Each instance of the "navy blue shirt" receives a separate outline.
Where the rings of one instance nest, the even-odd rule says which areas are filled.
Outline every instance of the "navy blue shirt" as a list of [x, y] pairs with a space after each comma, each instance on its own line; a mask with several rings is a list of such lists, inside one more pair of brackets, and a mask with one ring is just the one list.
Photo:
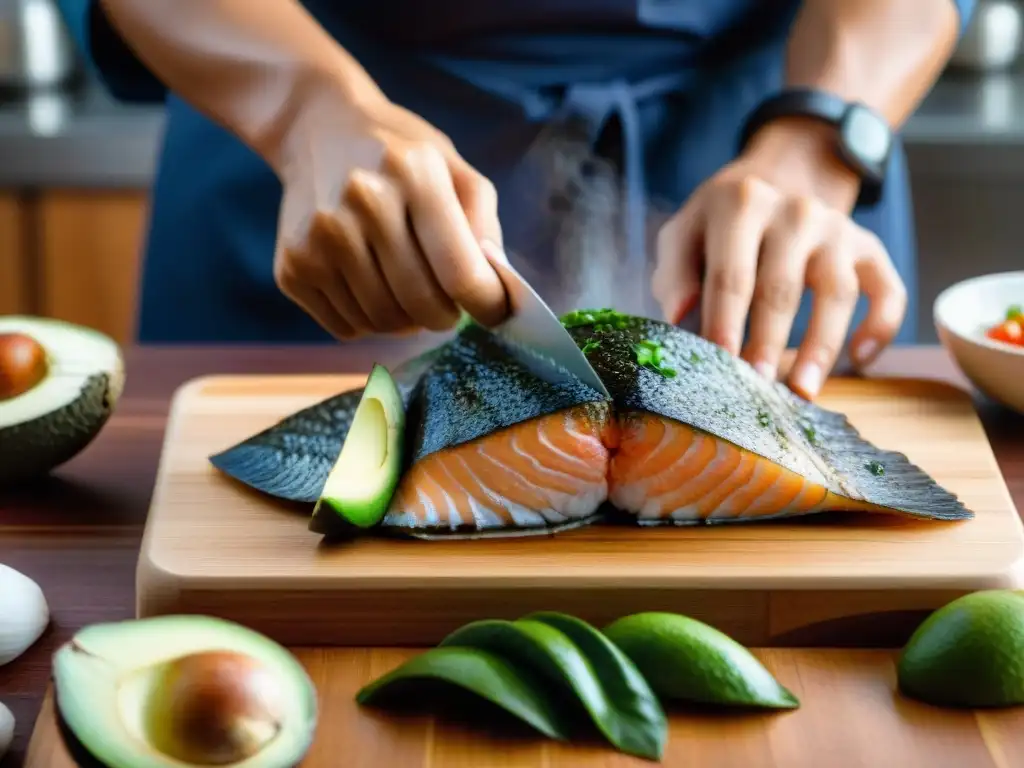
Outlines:
[[[497, 185], [505, 239], [518, 264], [556, 308], [565, 308], [560, 286], [549, 280], [561, 237], [552, 227], [551, 204], [563, 193], [567, 179], [552, 172], [552, 152], [562, 152], [553, 128], [571, 126], [572, 133], [593, 146], [614, 122], [625, 190], [619, 247], [634, 262], [626, 264], [633, 275], [642, 272], [658, 223], [678, 208], [701, 182], [734, 158], [742, 121], [763, 99], [782, 86], [785, 44], [799, 0], [765, 3], [755, 0], [472, 0], [375, 0], [371, 3], [309, 0], [303, 4], [370, 74], [390, 98], [421, 115], [451, 137], [462, 154]], [[235, 138], [164, 88], [117, 35], [96, 0], [59, 0], [73, 33], [110, 92], [126, 101], [165, 101], [167, 116], [145, 250], [138, 336], [142, 342], [327, 342], [327, 333], [279, 292], [271, 275], [281, 185], [263, 161]], [[890, 162], [884, 195], [876, 205], [854, 211], [854, 220], [879, 235], [907, 285], [912, 304], [898, 341], [915, 340], [916, 253], [905, 157], [899, 145]], [[806, 326], [809, 305], [805, 299], [790, 341], [798, 341]], [[962, 32], [976, 0], [952, 0], [960, 11]], [[638, 311], [644, 297], [624, 297], [626, 311]]]

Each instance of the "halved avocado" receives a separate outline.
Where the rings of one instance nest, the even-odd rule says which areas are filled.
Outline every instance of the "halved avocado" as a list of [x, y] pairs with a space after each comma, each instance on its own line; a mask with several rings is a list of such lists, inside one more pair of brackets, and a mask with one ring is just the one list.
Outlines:
[[327, 479], [310, 521], [309, 530], [326, 535], [341, 535], [356, 529], [370, 528], [380, 522], [387, 510], [400, 478], [403, 458], [405, 422], [404, 402], [393, 378], [382, 365], [373, 366], [338, 458]]
[[183, 768], [214, 765], [235, 768], [290, 768], [299, 764], [313, 742], [318, 715], [317, 692], [305, 669], [288, 650], [262, 635], [240, 625], [212, 617], [183, 615], [98, 624], [84, 628], [56, 651], [52, 665], [59, 730], [69, 752], [81, 768]]
[[123, 358], [118, 343], [98, 331], [57, 320], [25, 316], [0, 316], [0, 485], [30, 479], [44, 474], [73, 457], [89, 444], [107, 421], [121, 394], [125, 379]]

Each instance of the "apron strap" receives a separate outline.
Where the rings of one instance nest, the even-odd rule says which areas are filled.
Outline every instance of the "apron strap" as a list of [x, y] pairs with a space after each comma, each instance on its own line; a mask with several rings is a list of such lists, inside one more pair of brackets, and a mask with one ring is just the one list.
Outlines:
[[583, 123], [591, 148], [595, 145], [605, 124], [613, 116], [618, 118], [622, 128], [623, 224], [630, 266], [635, 269], [647, 270], [646, 240], [647, 202], [643, 134], [638, 105], [640, 101], [682, 89], [692, 76], [685, 73], [670, 73], [649, 78], [632, 84], [620, 79], [607, 83], [576, 83], [566, 87], [554, 116], [557, 121], [572, 120]]

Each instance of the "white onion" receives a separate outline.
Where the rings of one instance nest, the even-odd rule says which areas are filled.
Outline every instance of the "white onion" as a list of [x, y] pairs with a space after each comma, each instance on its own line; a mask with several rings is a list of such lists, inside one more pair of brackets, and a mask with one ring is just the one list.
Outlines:
[[13, 740], [15, 727], [15, 720], [13, 714], [4, 704], [0, 703], [0, 759], [1, 761], [9, 749]]
[[49, 609], [43, 592], [33, 580], [21, 573], [7, 566], [0, 564], [0, 666], [7, 664], [20, 656], [38, 640], [49, 623]]

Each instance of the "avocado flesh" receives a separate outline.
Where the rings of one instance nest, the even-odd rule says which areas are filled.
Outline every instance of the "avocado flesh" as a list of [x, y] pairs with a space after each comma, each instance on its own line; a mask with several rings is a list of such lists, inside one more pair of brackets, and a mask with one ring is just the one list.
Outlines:
[[341, 534], [351, 527], [368, 528], [379, 523], [385, 514], [400, 479], [404, 446], [405, 415], [403, 399], [391, 375], [383, 366], [375, 365], [369, 376], [339, 456], [326, 481], [310, 522], [310, 530], [325, 534]]
[[286, 649], [262, 635], [237, 624], [206, 616], [168, 616], [102, 624], [86, 627], [56, 651], [52, 665], [56, 704], [63, 728], [79, 743], [69, 745], [71, 753], [87, 753], [92, 765], [110, 768], [185, 768], [189, 765], [157, 751], [149, 744], [143, 724], [151, 682], [160, 679], [161, 664], [192, 653], [215, 650], [227, 650], [253, 657], [269, 667], [285, 692], [284, 727], [260, 752], [245, 760], [231, 763], [229, 768], [288, 768], [299, 764], [312, 743], [317, 719], [317, 697], [315, 687], [300, 663]]
[[124, 363], [119, 345], [103, 334], [88, 328], [51, 319], [22, 316], [0, 317], [0, 334], [22, 333], [36, 340], [46, 351], [49, 372], [37, 385], [20, 395], [0, 401], [0, 485], [30, 479], [44, 474], [73, 457], [89, 444], [106, 422], [117, 403], [124, 385]]

